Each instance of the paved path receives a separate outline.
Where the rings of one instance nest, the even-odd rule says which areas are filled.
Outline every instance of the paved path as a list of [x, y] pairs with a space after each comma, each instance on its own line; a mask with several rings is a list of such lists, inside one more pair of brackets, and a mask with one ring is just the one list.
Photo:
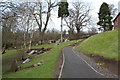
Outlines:
[[73, 47], [67, 47], [63, 49], [63, 51], [65, 58], [64, 68], [63, 69], [61, 78], [105, 78], [103, 76], [95, 71], [94, 68], [91, 68], [93, 67], [88, 64], [82, 59], [81, 58], [81, 57], [76, 55], [76, 54], [72, 48]]

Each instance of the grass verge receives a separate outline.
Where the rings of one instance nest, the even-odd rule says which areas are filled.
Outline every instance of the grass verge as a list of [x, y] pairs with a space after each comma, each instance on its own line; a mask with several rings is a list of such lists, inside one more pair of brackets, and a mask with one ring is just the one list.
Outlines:
[[120, 60], [118, 57], [118, 30], [113, 30], [115, 31], [110, 31], [98, 34], [91, 37], [82, 42], [81, 44], [76, 47], [79, 51], [87, 54], [92, 54], [104, 57], [104, 58], [116, 60]]

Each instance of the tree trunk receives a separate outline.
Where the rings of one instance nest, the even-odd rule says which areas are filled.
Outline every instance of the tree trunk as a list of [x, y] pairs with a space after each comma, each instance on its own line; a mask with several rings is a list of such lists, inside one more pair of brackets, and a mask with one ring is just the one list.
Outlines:
[[80, 28], [77, 28], [77, 34], [81, 33], [80, 32]]
[[14, 41], [13, 46], [15, 49], [17, 47], [17, 43], [15, 33], [13, 34], [14, 38], [13, 41], [14, 39], [13, 43]]
[[32, 43], [33, 33], [34, 33], [33, 31], [30, 37], [30, 40], [29, 49], [30, 51]]
[[62, 31], [63, 25], [63, 17], [61, 17], [61, 42], [63, 42], [63, 29]]
[[74, 33], [74, 29], [71, 28], [70, 31], [70, 35], [73, 35]]
[[43, 32], [39, 32], [39, 44], [42, 45], [43, 43], [44, 38], [42, 37], [44, 37], [44, 33]]
[[26, 33], [24, 31], [24, 47], [26, 50]]
[[44, 34], [47, 28], [48, 23], [50, 16], [50, 12], [51, 11], [47, 12], [46, 22], [43, 30], [43, 32]]

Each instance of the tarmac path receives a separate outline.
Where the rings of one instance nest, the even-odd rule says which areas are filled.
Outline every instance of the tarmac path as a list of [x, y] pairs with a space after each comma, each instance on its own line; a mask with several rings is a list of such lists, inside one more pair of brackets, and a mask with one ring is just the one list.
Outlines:
[[62, 71], [61, 78], [105, 78], [103, 75], [98, 72], [90, 65], [81, 57], [83, 56], [78, 56], [77, 53], [76, 54], [72, 47], [66, 47], [63, 49], [63, 53], [65, 58], [64, 66]]

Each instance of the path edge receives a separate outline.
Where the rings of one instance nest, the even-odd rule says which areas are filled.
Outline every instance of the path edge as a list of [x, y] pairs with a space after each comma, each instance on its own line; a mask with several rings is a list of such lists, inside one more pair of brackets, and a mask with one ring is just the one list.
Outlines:
[[60, 80], [60, 79], [62, 75], [63, 67], [64, 69], [65, 60], [64, 51], [63, 53], [64, 47], [62, 50], [62, 57], [63, 55], [62, 59], [62, 63], [59, 75], [58, 80]]

